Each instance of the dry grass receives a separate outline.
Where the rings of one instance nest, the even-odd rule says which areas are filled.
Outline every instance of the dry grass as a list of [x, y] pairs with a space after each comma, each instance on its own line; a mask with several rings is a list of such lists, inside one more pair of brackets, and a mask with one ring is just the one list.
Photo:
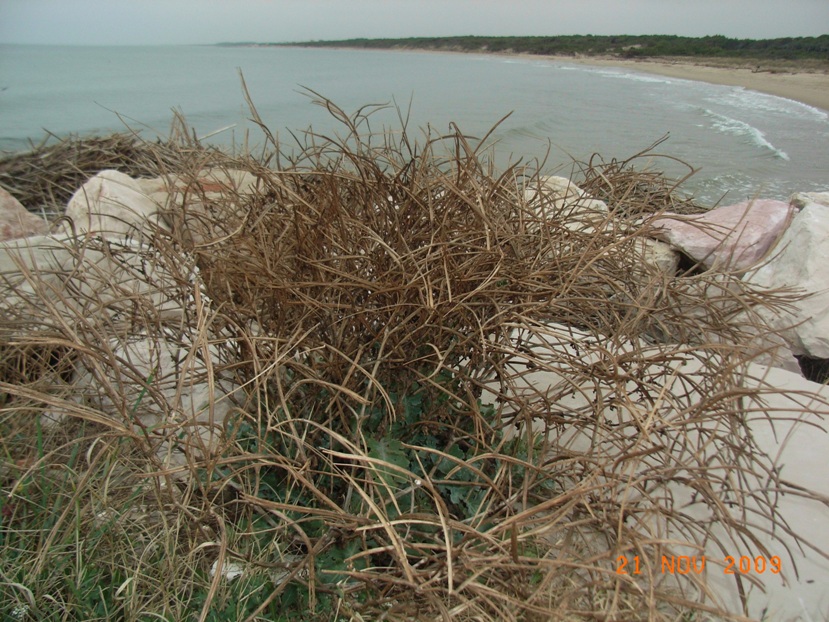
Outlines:
[[102, 170], [115, 169], [135, 177], [153, 177], [160, 172], [178, 168], [195, 156], [216, 166], [229, 159], [217, 150], [200, 145], [178, 123], [174, 126], [175, 144], [164, 141], [149, 143], [132, 133], [118, 133], [103, 137], [83, 137], [71, 136], [59, 138], [50, 135], [26, 153], [9, 155], [0, 159], [0, 185], [10, 192], [30, 211], [38, 213], [44, 212], [51, 217], [61, 214], [72, 194], [87, 180]]
[[[644, 215], [662, 211], [684, 214], [702, 213], [710, 209], [696, 204], [691, 197], [683, 196], [680, 191], [681, 185], [697, 172], [694, 168], [672, 156], [658, 153], [654, 150], [668, 139], [665, 136], [644, 150], [623, 160], [612, 159], [606, 163], [599, 154], [595, 154], [585, 163], [577, 163], [582, 179], [580, 186], [590, 195], [601, 200], [608, 200], [613, 204], [616, 212], [631, 216]], [[689, 169], [683, 178], [675, 180], [654, 169], [654, 163], [660, 161], [678, 163]]]
[[[134, 273], [150, 296], [116, 289], [103, 307], [77, 293], [100, 276], [83, 261], [91, 251], [109, 252], [129, 270], [127, 251], [90, 238], [76, 242], [72, 278], [48, 289], [6, 282], [5, 300], [15, 291], [25, 302], [5, 307], [0, 384], [4, 491], [0, 528], [0, 588], [3, 602], [21, 607], [18, 619], [239, 620], [273, 619], [642, 620], [740, 619], [739, 612], [724, 612], [694, 575], [671, 577], [657, 571], [662, 554], [692, 550], [714, 536], [723, 551], [760, 551], [776, 518], [774, 491], [783, 490], [769, 457], [758, 451], [747, 430], [752, 416], [767, 416], [762, 391], [743, 388], [749, 353], [742, 345], [763, 329], [752, 310], [785, 303], [785, 299], [751, 291], [728, 273], [674, 278], [643, 266], [638, 240], [646, 226], [630, 217], [672, 206], [668, 182], [616, 165], [583, 169], [586, 189], [610, 203], [611, 213], [596, 231], [578, 230], [579, 215], [546, 199], [529, 206], [518, 181], [538, 174], [514, 168], [498, 174], [482, 165], [473, 141], [458, 132], [421, 138], [370, 134], [370, 108], [350, 116], [321, 100], [341, 122], [342, 137], [306, 135], [304, 150], [288, 156], [275, 149], [262, 156], [222, 156], [224, 167], [248, 171], [257, 177], [256, 192], [201, 196], [194, 176], [217, 156], [190, 141], [140, 146], [146, 174], [181, 174], [194, 190], [167, 214], [173, 232], [153, 232], [151, 261], [164, 269]], [[215, 456], [201, 452], [164, 392], [185, 371], [146, 377], [116, 347], [137, 332], [166, 341], [173, 331], [190, 368], [217, 386], [240, 386]], [[56, 197], [47, 167], [26, 172], [34, 203]], [[162, 443], [179, 444], [184, 456], [172, 467], [159, 456]], [[642, 574], [618, 574], [619, 555], [642, 560]], [[233, 581], [209, 570], [233, 562], [245, 571]], [[39, 413], [68, 413], [65, 423], [46, 428]], [[161, 417], [152, 431], [137, 424], [146, 413]], [[93, 374], [80, 397], [72, 378]], [[158, 313], [158, 296], [183, 313]]]

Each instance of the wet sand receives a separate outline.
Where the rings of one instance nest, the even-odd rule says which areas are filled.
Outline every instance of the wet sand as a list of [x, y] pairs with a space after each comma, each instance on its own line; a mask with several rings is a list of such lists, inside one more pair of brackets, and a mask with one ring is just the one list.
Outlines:
[[810, 70], [800, 71], [796, 68], [784, 70], [767, 70], [742, 66], [714, 66], [682, 60], [622, 60], [614, 58], [594, 57], [573, 58], [569, 57], [556, 57], [563, 61], [597, 66], [618, 67], [669, 77], [706, 82], [715, 84], [739, 86], [753, 90], [798, 101], [829, 112], [829, 73], [823, 70]]

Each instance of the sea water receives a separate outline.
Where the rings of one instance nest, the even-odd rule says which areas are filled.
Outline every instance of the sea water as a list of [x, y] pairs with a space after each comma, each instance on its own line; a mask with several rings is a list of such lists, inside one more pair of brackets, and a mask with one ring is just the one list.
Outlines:
[[[657, 150], [699, 170], [684, 187], [704, 203], [734, 202], [757, 196], [784, 199], [794, 192], [829, 189], [829, 114], [803, 103], [740, 88], [655, 76], [628, 69], [589, 66], [539, 58], [433, 53], [260, 47], [178, 46], [155, 47], [81, 47], [0, 45], [0, 152], [23, 151], [48, 134], [104, 134], [114, 131], [136, 131], [146, 138], [168, 135], [175, 112], [181, 113], [194, 134], [210, 142], [236, 148], [263, 146], [264, 136], [254, 123], [242, 86], [241, 76], [259, 115], [287, 152], [307, 139], [305, 130], [332, 137], [348, 134], [327, 108], [314, 103], [321, 95], [351, 116], [363, 106], [388, 105], [371, 114], [363, 132], [399, 131], [405, 122], [409, 136], [422, 141], [427, 127], [433, 136], [447, 135], [455, 125], [470, 138], [471, 145], [489, 133], [487, 157], [501, 170], [516, 162], [541, 163], [546, 172], [569, 175], [576, 161], [585, 161], [596, 152], [606, 161], [626, 159], [667, 136]], [[649, 165], [678, 177], [689, 170], [674, 160], [656, 158]]]

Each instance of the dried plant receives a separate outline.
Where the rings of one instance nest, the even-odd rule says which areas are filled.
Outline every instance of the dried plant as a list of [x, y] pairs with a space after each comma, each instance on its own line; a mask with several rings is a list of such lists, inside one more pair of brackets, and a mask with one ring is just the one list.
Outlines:
[[179, 170], [197, 158], [204, 164], [219, 165], [231, 160], [217, 149], [203, 146], [185, 131], [182, 118], [177, 117], [171, 133], [171, 140], [148, 142], [135, 133], [117, 133], [104, 137], [83, 137], [71, 136], [59, 138], [50, 135], [26, 153], [6, 155], [0, 159], [0, 185], [12, 194], [30, 211], [38, 213], [44, 212], [51, 217], [59, 216], [72, 194], [92, 176], [105, 169], [116, 169], [135, 177], [153, 177], [161, 171]]
[[[709, 272], [683, 278], [663, 274], [643, 261], [641, 238], [648, 226], [617, 215], [650, 213], [671, 205], [666, 181], [621, 165], [586, 168], [586, 188], [611, 207], [603, 222], [581, 228], [579, 211], [552, 201], [528, 201], [521, 180], [537, 181], [539, 172], [514, 168], [498, 174], [481, 163], [476, 141], [458, 131], [414, 141], [404, 126], [397, 135], [370, 133], [371, 107], [349, 116], [326, 99], [317, 99], [341, 124], [342, 136], [305, 135], [299, 152], [281, 153], [274, 137], [268, 155], [222, 155], [222, 166], [253, 176], [252, 190], [205, 188], [198, 175], [216, 159], [189, 139], [142, 146], [149, 173], [176, 178], [181, 197], [166, 206], [170, 231], [154, 230], [135, 251], [92, 239], [73, 243], [68, 278], [37, 274], [4, 284], [5, 308], [0, 385], [4, 459], [0, 569], [4, 597], [43, 619], [105, 619], [330, 619], [677, 620], [689, 612], [737, 620], [696, 575], [667, 576], [657, 571], [661, 555], [686, 554], [714, 540], [722, 551], [762, 551], [770, 530], [787, 530], [775, 513], [776, 495], [788, 487], [749, 433], [752, 417], [775, 417], [764, 405], [768, 387], [746, 383], [751, 355], [743, 343], [766, 331], [753, 310], [785, 304], [785, 298], [753, 291], [732, 275]], [[206, 448], [176, 409], [188, 381], [239, 388], [225, 414], [219, 443]], [[150, 378], [122, 346], [136, 335], [179, 344], [184, 363]], [[137, 291], [116, 280], [103, 307], [85, 292], [102, 290], [90, 253], [104, 254], [141, 284]], [[642, 573], [619, 574], [619, 557], [642, 559]], [[68, 414], [62, 425], [45, 429], [40, 413]], [[163, 445], [183, 453], [171, 464], [157, 449]], [[160, 423], [152, 429], [138, 424], [153, 412]], [[231, 581], [220, 569], [239, 568], [242, 576]]]
[[[656, 152], [656, 148], [669, 138], [666, 135], [642, 151], [622, 160], [612, 159], [606, 163], [600, 154], [594, 154], [586, 163], [576, 163], [583, 179], [578, 183], [590, 195], [602, 200], [608, 199], [613, 203], [619, 215], [642, 216], [665, 210], [681, 214], [693, 214], [705, 212], [708, 208], [696, 204], [692, 197], [683, 195], [680, 190], [682, 184], [698, 172], [693, 167], [673, 156]], [[681, 178], [676, 180], [653, 168], [654, 163], [660, 161], [680, 165], [689, 171]]]

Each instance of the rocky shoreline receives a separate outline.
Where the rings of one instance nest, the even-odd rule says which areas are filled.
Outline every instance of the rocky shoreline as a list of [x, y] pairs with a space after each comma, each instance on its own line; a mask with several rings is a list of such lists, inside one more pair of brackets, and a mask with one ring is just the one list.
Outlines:
[[[829, 192], [796, 193], [787, 201], [756, 199], [713, 209], [703, 214], [687, 215], [665, 212], [647, 220], [651, 228], [643, 238], [648, 250], [646, 257], [672, 278], [691, 268], [696, 271], [715, 269], [739, 274], [748, 284], [772, 291], [791, 287], [793, 295], [804, 295], [787, 313], [766, 318], [787, 344], [788, 353], [775, 350], [765, 361], [792, 370], [794, 357], [802, 361], [809, 379], [822, 382], [828, 378], [823, 361], [829, 361], [829, 277], [823, 269], [822, 258], [829, 254]], [[3, 275], [15, 270], [15, 254], [65, 241], [71, 233], [123, 237], [150, 224], [164, 226], [160, 213], [184, 191], [166, 178], [134, 179], [115, 170], [100, 172], [75, 192], [64, 213], [74, 227], [63, 224], [58, 232], [45, 219], [26, 210], [12, 195], [0, 187], [0, 252]], [[575, 209], [589, 221], [589, 214], [596, 214], [606, 219], [608, 206], [590, 197], [574, 183], [563, 177], [542, 177], [542, 186], [525, 190], [525, 199], [532, 204], [552, 195], [555, 208]], [[227, 193], [255, 193], [258, 180], [246, 171], [208, 172], [198, 179], [207, 201], [223, 201]]]

